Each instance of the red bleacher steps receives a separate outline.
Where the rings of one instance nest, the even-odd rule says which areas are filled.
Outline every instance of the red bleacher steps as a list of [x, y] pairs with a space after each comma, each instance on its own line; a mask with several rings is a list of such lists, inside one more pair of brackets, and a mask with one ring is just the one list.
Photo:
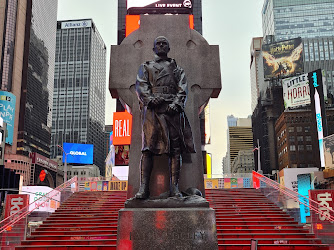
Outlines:
[[49, 249], [56, 250], [78, 249], [83, 250], [116, 249], [118, 211], [124, 207], [124, 203], [126, 199], [126, 192], [119, 191], [109, 192], [98, 191], [94, 192], [81, 192], [75, 193], [65, 202], [48, 218], [44, 221], [42, 225], [39, 227], [18, 247], [15, 249], [40, 250], [45, 250]]
[[212, 207], [216, 212], [217, 234], [219, 250], [251, 250], [250, 244], [252, 239], [258, 240], [258, 250], [270, 249], [289, 250], [325, 250], [329, 249], [328, 245], [320, 244], [322, 242], [301, 225], [296, 222], [287, 214], [266, 198], [259, 190], [253, 189], [226, 189], [214, 190], [206, 190], [206, 197]]

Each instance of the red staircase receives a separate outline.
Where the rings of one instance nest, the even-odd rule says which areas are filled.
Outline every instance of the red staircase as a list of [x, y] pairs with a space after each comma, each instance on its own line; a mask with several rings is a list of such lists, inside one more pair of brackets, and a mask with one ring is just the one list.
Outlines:
[[287, 214], [266, 198], [259, 190], [253, 189], [237, 189], [213, 190], [206, 190], [206, 197], [209, 202], [211, 207], [216, 210], [217, 236], [220, 250], [231, 250], [235, 249], [242, 250], [251, 250], [251, 240], [254, 239], [258, 241], [258, 250], [269, 249], [292, 250], [320, 250], [329, 249], [328, 245], [321, 244], [321, 240], [317, 238], [301, 225], [296, 222]]
[[56, 250], [78, 249], [83, 250], [112, 249], [116, 249], [118, 211], [124, 207], [124, 203], [126, 199], [126, 192], [119, 191], [109, 192], [98, 191], [94, 192], [81, 192], [75, 193], [65, 202], [48, 218], [32, 233], [30, 237], [23, 241], [21, 246], [15, 248], [17, 249], [38, 250], [45, 250], [49, 249]]

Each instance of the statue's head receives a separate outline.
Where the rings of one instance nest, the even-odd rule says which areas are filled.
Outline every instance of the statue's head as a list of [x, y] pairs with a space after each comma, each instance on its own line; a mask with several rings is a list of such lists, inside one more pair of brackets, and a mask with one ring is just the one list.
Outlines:
[[158, 36], [154, 41], [154, 45], [153, 50], [155, 54], [161, 57], [163, 56], [167, 56], [167, 55], [170, 50], [169, 43], [166, 37], [162, 36]]

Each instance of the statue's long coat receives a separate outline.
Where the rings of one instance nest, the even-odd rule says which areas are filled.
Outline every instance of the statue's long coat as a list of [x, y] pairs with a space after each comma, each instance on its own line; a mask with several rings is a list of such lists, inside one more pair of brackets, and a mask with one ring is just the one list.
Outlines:
[[[178, 131], [181, 148], [181, 152], [195, 153], [192, 134], [190, 125], [184, 111], [185, 104], [187, 96], [187, 83], [183, 69], [177, 65], [174, 59], [163, 59], [157, 56], [155, 60], [146, 62], [141, 65], [138, 72], [136, 83], [136, 91], [140, 102], [142, 125], [142, 151], [148, 150], [155, 154], [167, 154], [171, 153], [169, 134], [169, 127], [172, 126]], [[167, 106], [172, 103], [176, 104], [182, 112], [172, 115], [166, 112]], [[165, 102], [157, 107], [152, 107], [150, 102], [156, 95], [164, 98]], [[152, 88], [156, 87], [160, 88], [168, 86], [166, 93], [153, 93]]]

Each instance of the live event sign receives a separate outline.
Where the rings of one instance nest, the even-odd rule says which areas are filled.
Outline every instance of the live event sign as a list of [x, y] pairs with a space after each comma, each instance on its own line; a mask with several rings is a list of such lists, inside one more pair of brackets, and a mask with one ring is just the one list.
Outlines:
[[132, 120], [132, 115], [125, 111], [126, 112], [114, 112], [113, 115], [113, 145], [130, 145], [131, 143]]

